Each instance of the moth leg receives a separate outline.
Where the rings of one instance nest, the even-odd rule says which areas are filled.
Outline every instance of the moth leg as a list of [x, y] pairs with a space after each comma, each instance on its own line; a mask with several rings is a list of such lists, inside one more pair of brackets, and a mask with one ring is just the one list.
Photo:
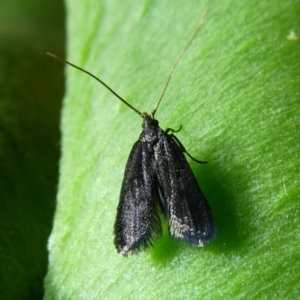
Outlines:
[[[171, 137], [172, 137], [181, 149], [183, 153], [185, 153], [193, 160], [198, 163], [205, 164], [208, 162], [206, 161], [201, 161], [196, 159], [188, 153], [184, 146], [183, 145], [180, 141], [175, 135], [171, 134], [168, 135]], [[181, 128], [183, 126], [180, 126], [180, 129], [177, 131], [171, 131], [174, 132], [178, 132]], [[172, 130], [167, 129], [166, 132], [169, 130], [170, 131]]]
[[167, 128], [165, 132], [168, 134], [168, 132], [176, 133], [180, 131], [182, 128], [182, 124], [181, 124], [178, 130], [175, 130], [171, 128]]

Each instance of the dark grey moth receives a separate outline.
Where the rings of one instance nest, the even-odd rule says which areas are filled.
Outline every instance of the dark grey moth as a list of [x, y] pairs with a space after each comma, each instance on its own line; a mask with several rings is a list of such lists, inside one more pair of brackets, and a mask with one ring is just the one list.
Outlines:
[[161, 223], [161, 215], [165, 216], [168, 222], [170, 235], [175, 239], [196, 246], [203, 246], [216, 236], [216, 229], [210, 208], [195, 178], [185, 157], [184, 153], [198, 163], [207, 163], [195, 159], [187, 152], [181, 142], [173, 133], [178, 131], [169, 128], [165, 132], [159, 127], [159, 123], [154, 117], [172, 76], [182, 56], [195, 38], [203, 23], [206, 15], [205, 11], [195, 32], [176, 60], [154, 110], [149, 113], [141, 112], [136, 109], [101, 80], [89, 72], [51, 53], [47, 54], [68, 64], [90, 75], [112, 92], [115, 96], [143, 118], [143, 130], [138, 140], [134, 145], [127, 161], [114, 228], [114, 243], [118, 252], [125, 257], [151, 245], [155, 239], [162, 234]]
[[[182, 145], [174, 135], [168, 133], [171, 129], [164, 131], [159, 127], [158, 122], [152, 115], [144, 114], [143, 131], [132, 149], [126, 166], [114, 230], [115, 236], [115, 245], [118, 252], [125, 256], [138, 251], [151, 245], [153, 240], [162, 233], [160, 214], [164, 214], [168, 221], [170, 234], [174, 238], [196, 246], [202, 246], [213, 238], [216, 234], [214, 223], [210, 208], [195, 178], [183, 153], [187, 153]], [[205, 163], [194, 159], [198, 163]]]

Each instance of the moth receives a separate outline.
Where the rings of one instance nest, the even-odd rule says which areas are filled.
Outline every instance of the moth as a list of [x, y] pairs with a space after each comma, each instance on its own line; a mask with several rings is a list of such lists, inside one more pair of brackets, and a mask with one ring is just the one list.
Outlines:
[[159, 123], [155, 118], [155, 114], [158, 108], [173, 74], [181, 58], [195, 38], [203, 23], [206, 15], [205, 11], [192, 37], [183, 49], [174, 64], [155, 107], [150, 113], [140, 112], [119, 95], [101, 80], [89, 72], [51, 53], [47, 54], [68, 64], [90, 75], [112, 92], [115, 96], [143, 118], [143, 130], [131, 151], [126, 165], [114, 227], [114, 243], [118, 253], [124, 256], [128, 256], [152, 245], [154, 240], [162, 234], [161, 223], [161, 216], [164, 215], [168, 222], [169, 232], [174, 239], [196, 246], [203, 246], [216, 236], [216, 229], [210, 208], [185, 157], [184, 153], [197, 163], [207, 163], [193, 158], [174, 134], [180, 130], [174, 130], [169, 128], [165, 131], [159, 127]]

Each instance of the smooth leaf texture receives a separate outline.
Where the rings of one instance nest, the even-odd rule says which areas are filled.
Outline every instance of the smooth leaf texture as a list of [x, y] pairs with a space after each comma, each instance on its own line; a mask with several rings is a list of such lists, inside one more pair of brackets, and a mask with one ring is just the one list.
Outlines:
[[205, 25], [178, 67], [156, 116], [162, 128], [184, 126], [177, 135], [193, 157], [209, 161], [208, 165], [198, 165], [190, 161], [191, 166], [213, 210], [218, 230], [218, 238], [202, 249], [179, 244], [171, 240], [166, 232], [153, 248], [126, 259], [118, 256], [113, 244], [113, 226], [125, 164], [132, 146], [140, 134], [142, 120], [93, 79], [74, 69], [67, 68], [66, 94], [62, 120], [63, 139], [58, 200], [54, 226], [49, 242], [49, 269], [45, 281], [46, 299], [221, 299], [297, 298], [299, 294], [300, 241], [299, 218], [299, 177], [300, 47], [299, 41], [287, 38], [291, 30], [300, 35], [299, 17], [300, 2], [290, 0], [250, 2], [246, 1], [190, 1], [186, 2], [154, 1], [89, 1], [79, 4], [68, 0], [68, 59], [98, 76], [138, 109], [144, 111], [153, 109], [173, 62], [193, 32], [205, 7], [210, 6]]

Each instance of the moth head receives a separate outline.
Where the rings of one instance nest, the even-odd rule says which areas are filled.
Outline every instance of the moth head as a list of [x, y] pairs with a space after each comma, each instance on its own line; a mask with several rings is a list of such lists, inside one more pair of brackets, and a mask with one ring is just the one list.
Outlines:
[[151, 113], [144, 112], [140, 115], [143, 117], [143, 122], [142, 126], [144, 130], [145, 129], [151, 127], [158, 127], [159, 122], [155, 119], [154, 120], [154, 115], [151, 111]]

